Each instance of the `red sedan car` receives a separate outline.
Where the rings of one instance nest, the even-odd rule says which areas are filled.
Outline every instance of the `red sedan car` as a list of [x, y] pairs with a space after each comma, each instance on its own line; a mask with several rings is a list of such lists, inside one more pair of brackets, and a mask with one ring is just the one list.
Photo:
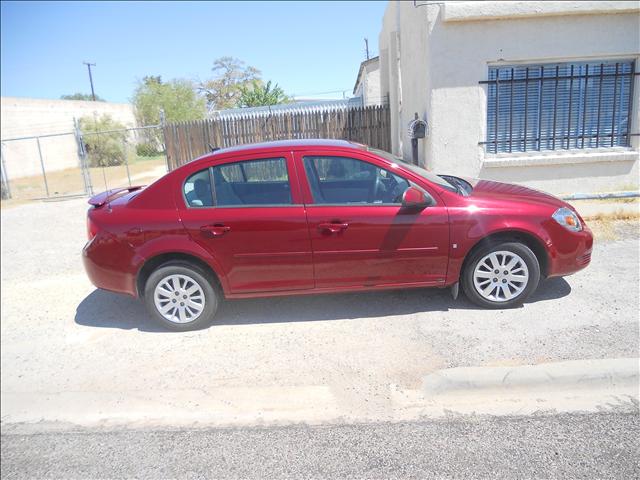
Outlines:
[[171, 172], [149, 186], [107, 191], [90, 199], [88, 218], [89, 241], [82, 252], [86, 271], [97, 287], [142, 298], [153, 316], [168, 328], [179, 330], [201, 328], [211, 321], [222, 298], [231, 299], [282, 295], [425, 287], [451, 287], [456, 297], [459, 282], [468, 299], [483, 307], [506, 308], [521, 304], [537, 287], [540, 278], [567, 275], [586, 267], [590, 261], [593, 239], [590, 231], [573, 207], [556, 197], [521, 186], [435, 174], [379, 150], [344, 141], [303, 140], [274, 142], [223, 149], [199, 158]]

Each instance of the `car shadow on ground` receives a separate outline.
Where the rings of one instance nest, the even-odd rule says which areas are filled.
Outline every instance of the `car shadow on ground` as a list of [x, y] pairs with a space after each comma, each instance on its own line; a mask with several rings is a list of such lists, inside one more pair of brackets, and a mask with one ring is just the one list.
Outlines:
[[[449, 289], [433, 289], [415, 289], [354, 293], [278, 297], [227, 301], [222, 303], [212, 326], [221, 325], [238, 325], [368, 318], [421, 313], [479, 309], [461, 294], [457, 300], [453, 300]], [[148, 332], [166, 332], [148, 315], [142, 302], [134, 298], [101, 290], [95, 290], [82, 301], [76, 309], [75, 322], [80, 325], [105, 328], [136, 329]], [[528, 304], [560, 298], [568, 295], [572, 291], [570, 286], [564, 278], [554, 278], [542, 282], [536, 292], [524, 303]]]

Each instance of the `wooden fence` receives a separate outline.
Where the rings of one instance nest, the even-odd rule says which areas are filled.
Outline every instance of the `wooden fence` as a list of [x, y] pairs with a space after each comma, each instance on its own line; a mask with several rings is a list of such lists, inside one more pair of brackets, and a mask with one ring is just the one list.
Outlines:
[[315, 138], [336, 139], [346, 139], [387, 151], [391, 150], [390, 127], [390, 111], [388, 106], [372, 106], [352, 109], [326, 112], [299, 112], [275, 113], [267, 118], [253, 115], [168, 124], [164, 126], [164, 135], [169, 169], [173, 169], [216, 148], [230, 147], [235, 145], [275, 140]]

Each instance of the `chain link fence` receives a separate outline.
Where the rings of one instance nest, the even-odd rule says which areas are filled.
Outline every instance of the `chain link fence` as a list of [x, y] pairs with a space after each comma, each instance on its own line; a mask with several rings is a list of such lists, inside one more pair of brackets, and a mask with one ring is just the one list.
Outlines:
[[[167, 172], [167, 163], [162, 134], [162, 127], [158, 126], [140, 127], [106, 131], [82, 132], [76, 121], [74, 131], [43, 135], [1, 139], [1, 192], [3, 201], [15, 201], [62, 198], [91, 195], [96, 192], [121, 187], [150, 183]], [[158, 138], [157, 147], [150, 147], [149, 138]]]

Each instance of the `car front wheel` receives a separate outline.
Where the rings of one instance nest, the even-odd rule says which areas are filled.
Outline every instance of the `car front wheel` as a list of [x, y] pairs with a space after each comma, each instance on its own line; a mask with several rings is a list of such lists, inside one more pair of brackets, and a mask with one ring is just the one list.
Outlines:
[[462, 275], [462, 286], [466, 295], [471, 301], [480, 306], [493, 309], [508, 308], [522, 304], [537, 287], [540, 277], [540, 265], [535, 255], [526, 245], [516, 242], [505, 242], [500, 244], [486, 246], [477, 250], [469, 260]]
[[168, 329], [179, 331], [195, 330], [208, 326], [217, 310], [219, 296], [205, 272], [190, 264], [178, 263], [170, 263], [161, 266], [150, 275], [145, 285], [145, 303], [148, 310], [155, 319]]

